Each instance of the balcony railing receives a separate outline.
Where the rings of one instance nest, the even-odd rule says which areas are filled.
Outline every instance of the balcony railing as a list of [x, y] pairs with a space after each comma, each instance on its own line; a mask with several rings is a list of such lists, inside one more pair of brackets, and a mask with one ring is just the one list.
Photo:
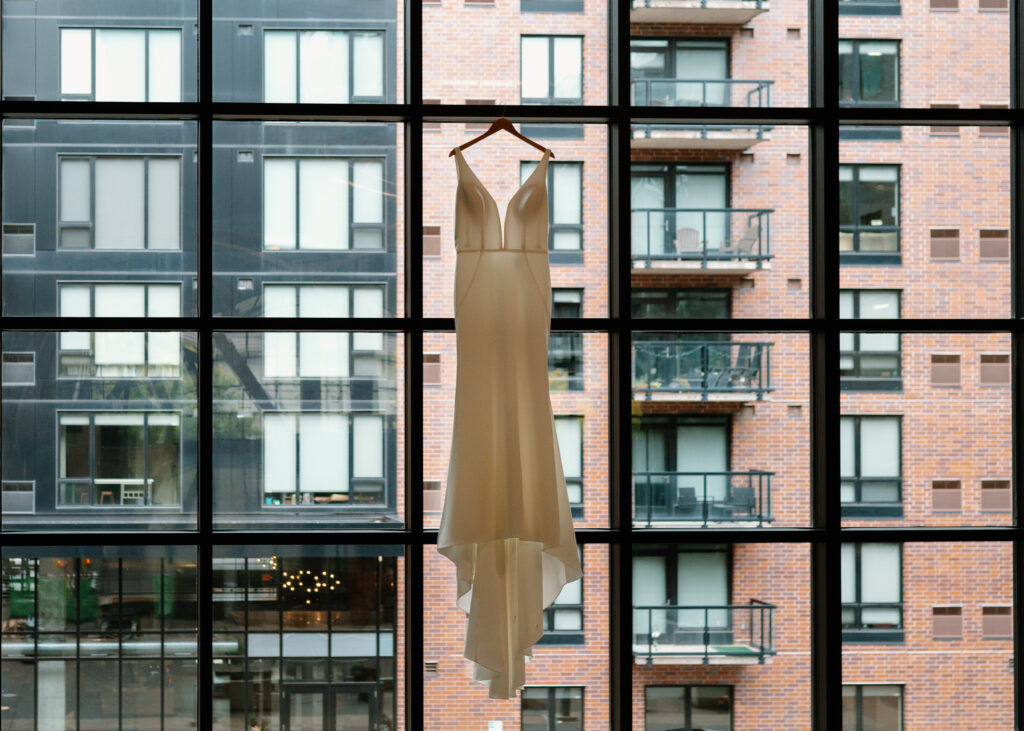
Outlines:
[[631, 212], [631, 249], [634, 268], [653, 269], [688, 268], [712, 271], [738, 267], [742, 270], [765, 268], [772, 256], [770, 252], [770, 215], [773, 209], [754, 209], [634, 208]]
[[754, 400], [761, 401], [770, 390], [770, 343], [762, 342], [641, 340], [633, 343], [632, 358], [633, 390], [634, 400]]
[[639, 149], [678, 149], [745, 150], [763, 140], [769, 139], [768, 133], [773, 127], [769, 125], [748, 124], [732, 125], [687, 124], [636, 124], [631, 126], [631, 147]]
[[634, 606], [633, 649], [635, 662], [644, 664], [667, 663], [736, 664], [765, 664], [765, 658], [775, 654], [773, 643], [773, 613], [776, 606], [752, 598], [747, 605], [669, 606]]
[[730, 472], [638, 472], [633, 474], [634, 526], [647, 527], [661, 523], [699, 522], [703, 528], [712, 523], [735, 522], [756, 522], [759, 528], [771, 520], [771, 479], [774, 473], [764, 471]]
[[631, 80], [631, 104], [638, 106], [684, 106], [769, 107], [772, 81], [766, 80], [711, 79], [643, 78]]

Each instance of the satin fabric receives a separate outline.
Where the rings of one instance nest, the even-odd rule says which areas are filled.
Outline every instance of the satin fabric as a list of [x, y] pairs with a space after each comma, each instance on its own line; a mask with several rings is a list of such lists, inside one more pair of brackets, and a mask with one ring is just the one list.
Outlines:
[[457, 350], [457, 375], [453, 432], [446, 495], [438, 539], [438, 551], [457, 565], [457, 605], [468, 614], [464, 656], [474, 663], [473, 679], [486, 685], [492, 698], [512, 698], [525, 681], [525, 662], [543, 631], [543, 610], [553, 602], [564, 585], [581, 577], [581, 572], [549, 394], [548, 371], [551, 295], [548, 249], [547, 151], [531, 175], [510, 199], [502, 226], [496, 202], [457, 150], [455, 317]]

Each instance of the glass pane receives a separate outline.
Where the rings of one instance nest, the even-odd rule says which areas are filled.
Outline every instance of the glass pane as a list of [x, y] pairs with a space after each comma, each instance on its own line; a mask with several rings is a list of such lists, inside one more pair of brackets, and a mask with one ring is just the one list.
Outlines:
[[[807, 337], [785, 333], [636, 332], [632, 346], [632, 400], [634, 452], [646, 450], [646, 459], [633, 464], [633, 525], [640, 528], [710, 528], [740, 524], [764, 528], [807, 524], [809, 513], [808, 391], [806, 377], [781, 375], [808, 372]], [[753, 445], [776, 442], [787, 446], [765, 452], [754, 451]], [[768, 397], [778, 406], [766, 410], [763, 402]]]
[[214, 660], [214, 716], [224, 729], [274, 728], [349, 729], [402, 728], [404, 711], [397, 701], [405, 681], [397, 671], [405, 628], [402, 612], [404, 563], [401, 546], [220, 546], [214, 548], [214, 617], [231, 616], [239, 632], [218, 634], [214, 640], [220, 656]]
[[[3, 332], [3, 348], [36, 353], [35, 361], [53, 363], [53, 369], [37, 369], [35, 385], [20, 387], [3, 399], [3, 480], [35, 482], [34, 502], [31, 511], [4, 514], [4, 530], [60, 530], [72, 521], [78, 531], [127, 529], [186, 529], [195, 527], [196, 483], [196, 333], [77, 333], [73, 339], [60, 332]], [[26, 423], [52, 423], [56, 428], [39, 433], [21, 428]], [[80, 351], [67, 350], [76, 344], [85, 347]]]
[[[499, 296], [496, 290], [490, 299], [508, 301], [525, 287], [545, 289], [545, 278], [555, 287], [583, 289], [583, 317], [596, 317], [606, 315], [608, 298], [602, 283], [607, 277], [608, 245], [608, 224], [606, 204], [609, 181], [607, 169], [607, 128], [601, 125], [565, 124], [519, 124], [522, 133], [555, 151], [558, 159], [547, 162], [548, 174], [544, 181], [548, 190], [549, 225], [547, 242], [530, 242], [528, 246], [548, 248], [547, 272], [543, 272], [542, 257], [535, 257], [533, 281], [518, 282], [518, 276], [502, 278], [509, 290]], [[456, 159], [447, 156], [451, 149], [478, 134], [458, 124], [438, 124], [439, 129], [424, 135], [423, 204], [424, 225], [436, 225], [440, 233], [440, 255], [423, 258], [425, 317], [451, 317], [455, 309], [455, 280], [459, 281], [460, 292], [468, 292], [472, 277], [468, 263], [461, 264], [456, 246], [452, 192], [459, 176]], [[510, 232], [519, 214], [513, 200], [525, 181], [533, 172], [542, 155], [510, 135], [496, 135], [465, 151], [463, 161], [484, 187], [484, 194], [495, 200], [499, 230], [504, 231], [511, 206]], [[482, 246], [480, 237], [471, 237], [463, 246]], [[500, 236], [487, 245], [497, 247], [505, 245]], [[474, 296], [493, 288], [487, 283]], [[481, 273], [478, 284], [489, 277]]]
[[146, 75], [146, 30], [99, 28], [94, 31], [95, 53], [96, 101], [147, 101]]
[[[865, 621], [876, 621], [878, 626], [860, 632], [844, 629], [843, 659], [844, 712], [858, 713], [866, 729], [877, 731], [899, 731], [922, 725], [933, 728], [962, 726], [966, 717], [970, 726], [980, 728], [1013, 727], [1015, 659], [1012, 639], [985, 639], [981, 620], [985, 605], [1013, 605], [1013, 546], [1008, 542], [907, 542], [902, 545], [902, 597], [897, 609], [864, 609]], [[938, 620], [951, 618], [932, 614], [935, 606], [958, 606], [962, 613], [962, 637], [955, 640], [938, 639]], [[930, 687], [959, 694], [955, 709], [918, 692]], [[881, 578], [873, 574], [862, 577], [863, 586], [878, 583]], [[904, 621], [900, 630], [890, 628], [902, 609]], [[985, 649], [981, 654], [964, 652], [971, 644]], [[927, 652], [930, 662], [921, 662], [923, 652]], [[983, 683], [977, 682], [980, 677], [989, 678]]]
[[866, 477], [884, 477], [900, 475], [900, 419], [882, 418], [866, 418], [861, 420], [861, 474]]
[[[525, 685], [520, 693], [506, 700], [489, 698], [486, 686], [472, 680], [472, 663], [464, 657], [466, 614], [455, 605], [456, 573], [454, 565], [431, 546], [424, 547], [424, 614], [439, 627], [451, 628], [455, 631], [424, 632], [423, 656], [428, 665], [424, 686], [424, 716], [422, 727], [429, 730], [487, 728], [481, 720], [500, 721], [505, 729], [529, 728], [538, 730], [604, 728], [610, 711], [607, 613], [608, 587], [608, 545], [587, 544], [583, 548], [583, 582], [584, 610], [556, 610], [555, 623], [565, 622], [567, 627], [557, 632], [550, 628], [533, 647], [532, 658], [525, 665]], [[568, 626], [571, 619], [577, 627], [582, 623], [582, 636]], [[565, 636], [575, 637], [577, 642], [570, 644], [564, 641]], [[436, 673], [429, 668], [434, 661], [438, 662]], [[443, 702], [458, 697], [459, 703]]]
[[149, 100], [177, 102], [182, 100], [182, 53], [181, 32], [177, 30], [148, 30], [148, 36]]
[[875, 544], [867, 543], [861, 545], [860, 563], [861, 601], [868, 602], [899, 602], [901, 597], [901, 554], [899, 544]]
[[[359, 286], [379, 291], [384, 305], [373, 316], [400, 316], [403, 299], [398, 289], [404, 267], [404, 240], [398, 240], [403, 218], [401, 157], [403, 146], [398, 126], [391, 124], [359, 123], [219, 122], [214, 125], [214, 226], [220, 233], [214, 243], [214, 313], [218, 316], [274, 316], [267, 309], [263, 298], [277, 286], [335, 287], [350, 294]], [[350, 316], [354, 309], [351, 303], [343, 316]]]
[[[840, 288], [861, 291], [858, 316], [864, 318], [997, 318], [1009, 316], [1010, 268], [1008, 259], [988, 258], [989, 244], [1010, 227], [1010, 139], [1004, 127], [934, 126], [845, 126], [840, 129], [840, 207], [839, 212]], [[1006, 85], [995, 71], [956, 99], [965, 108], [1001, 98], [995, 89]], [[925, 106], [945, 97], [920, 95], [932, 82], [910, 75], [910, 59], [903, 57], [904, 79], [915, 79], [912, 98], [902, 95], [904, 105]], [[960, 39], [962, 53], [952, 64], [953, 68], [970, 56], [977, 38], [977, 27]], [[1000, 36], [985, 39], [998, 60]], [[980, 22], [991, 23], [1003, 13], [980, 12]], [[908, 40], [900, 45], [903, 52], [915, 48]], [[943, 11], [932, 12], [933, 19], [943, 18]], [[880, 158], [877, 153], [883, 147], [889, 151]], [[963, 180], [977, 181], [965, 187]]]
[[[548, 386], [555, 431], [546, 443], [558, 446], [575, 526], [603, 527], [608, 525], [607, 425], [608, 421], [607, 390], [607, 335], [602, 333], [578, 333], [579, 344], [567, 344], [568, 351], [548, 360]], [[454, 333], [424, 333], [424, 353], [437, 356], [440, 365], [438, 381], [425, 384], [423, 392], [424, 440], [423, 473], [425, 482], [439, 482], [439, 489], [424, 492], [425, 526], [439, 527], [449, 479], [453, 474], [451, 462], [457, 393], [456, 374], [458, 349]], [[487, 439], [516, 440], [521, 446], [507, 450], [506, 457], [520, 461], [533, 452], [539, 422], [528, 428], [513, 421], [512, 432], [507, 431], [502, 413], [513, 414], [515, 399], [501, 401], [491, 410], [462, 411], [459, 397], [460, 410], [479, 425], [475, 429], [466, 431], [460, 438], [461, 454], [475, 454], [482, 435], [491, 434]], [[473, 461], [468, 457], [459, 463], [465, 471], [498, 471], [495, 480], [503, 479], [502, 469], [496, 460]], [[531, 463], [543, 465], [539, 456]], [[551, 348], [560, 344], [552, 337]], [[492, 412], [498, 415], [495, 420], [487, 415]]]
[[[4, 659], [17, 658], [18, 662], [4, 663], [4, 726], [13, 729], [93, 729], [118, 727], [119, 717], [137, 728], [185, 729], [194, 726], [197, 718], [195, 609], [197, 585], [196, 552], [194, 547], [148, 546], [6, 549], [2, 553], [2, 583], [5, 600], [5, 633], [1, 642]], [[23, 642], [6, 632], [18, 624], [26, 629]], [[62, 656], [78, 659], [57, 660]]]
[[213, 96], [215, 101], [286, 103], [332, 103], [401, 102], [403, 97], [406, 41], [403, 37], [404, 4], [396, 0], [386, 0], [368, 5], [358, 2], [322, 3], [301, 6], [273, 3], [252, 3], [241, 0], [213, 0]]
[[[88, 29], [68, 28], [62, 28], [60, 33], [61, 79], [60, 95], [92, 94], [92, 30]], [[5, 88], [8, 83], [5, 77]]]
[[[380, 334], [382, 348], [372, 353], [353, 354], [350, 344], [352, 332], [270, 333], [227, 333], [215, 342], [214, 368], [218, 376], [214, 391], [214, 497], [215, 525], [232, 530], [254, 526], [293, 527], [300, 530], [382, 523], [400, 525], [404, 495], [398, 469], [404, 459], [397, 418], [402, 379], [396, 369], [398, 339], [392, 334]], [[275, 356], [273, 376], [264, 370], [265, 337], [287, 354]], [[299, 303], [304, 312], [315, 301], [331, 303], [337, 293], [316, 291]], [[288, 292], [269, 300], [272, 307], [295, 307]], [[325, 363], [322, 358], [330, 352], [344, 353], [344, 374], [336, 362]]]
[[[59, 209], [60, 221], [81, 224], [73, 228], [62, 228], [58, 256], [51, 255], [21, 258], [16, 267], [5, 264], [3, 271], [3, 310], [5, 317], [70, 315], [72, 309], [56, 307], [65, 296], [57, 294], [73, 283], [110, 282], [117, 280], [175, 282], [180, 289], [182, 309], [174, 315], [194, 316], [197, 288], [193, 283], [196, 272], [197, 199], [196, 130], [195, 122], [157, 122], [77, 120], [72, 124], [62, 120], [38, 119], [30, 126], [3, 121], [3, 172], [5, 179], [18, 179], [21, 185], [3, 187], [4, 220], [31, 223], [37, 232], [54, 231], [54, 212]], [[148, 248], [162, 250], [159, 258], [124, 253]], [[90, 311], [78, 307], [79, 316], [90, 316]], [[105, 256], [89, 249], [106, 250]]]
[[[808, 586], [810, 563], [809, 544], [769, 544], [694, 545], [648, 544], [633, 546], [632, 647], [632, 700], [634, 727], [664, 731], [680, 729], [747, 729], [746, 713], [756, 707], [758, 719], [755, 725], [782, 729], [810, 727], [811, 671], [809, 661], [808, 593], [804, 590], [795, 592], [786, 587]], [[725, 556], [727, 602], [721, 604], [687, 594], [675, 574], [679, 565], [700, 556]], [[756, 664], [788, 682], [768, 687], [746, 671]], [[656, 581], [664, 586], [664, 594], [648, 593]], [[687, 569], [684, 576], [692, 585], [695, 572]], [[707, 565], [719, 559], [697, 559]]]

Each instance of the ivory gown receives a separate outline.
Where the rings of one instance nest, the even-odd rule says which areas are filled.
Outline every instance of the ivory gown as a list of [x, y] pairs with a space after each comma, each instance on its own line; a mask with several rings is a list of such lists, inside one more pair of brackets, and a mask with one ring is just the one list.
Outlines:
[[549, 150], [509, 202], [502, 231], [496, 202], [457, 150], [455, 316], [457, 351], [457, 378], [452, 445], [445, 503], [439, 530], [438, 550], [457, 566], [457, 605], [468, 613], [464, 656], [474, 663], [473, 679], [488, 686], [490, 698], [512, 698], [525, 681], [525, 660], [542, 634], [543, 609], [552, 603], [564, 585], [581, 577], [581, 572], [549, 395], [548, 358], [551, 298], [548, 253], [548, 205], [546, 183]]

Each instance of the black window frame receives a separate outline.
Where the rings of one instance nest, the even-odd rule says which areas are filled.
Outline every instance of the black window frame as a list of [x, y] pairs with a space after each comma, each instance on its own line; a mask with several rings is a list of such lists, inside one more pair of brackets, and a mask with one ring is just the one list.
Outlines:
[[[735, 695], [735, 686], [730, 684], [706, 683], [693, 683], [671, 684], [664, 683], [662, 684], [649, 684], [644, 687], [644, 728], [647, 729], [648, 699], [648, 690], [652, 688], [676, 688], [683, 689], [684, 707], [685, 705], [684, 718], [679, 720], [683, 724], [673, 731], [691, 731], [692, 727], [692, 704], [690, 692], [691, 688], [702, 688], [706, 687], [719, 688], [724, 688], [728, 690], [729, 706], [729, 729], [734, 728]], [[701, 731], [698, 728], [692, 731]]]
[[[843, 689], [850, 688], [855, 689], [854, 697], [854, 704], [856, 717], [855, 726], [851, 728], [844, 724], [843, 731], [863, 731], [864, 727], [863, 710], [863, 689], [866, 687], [891, 687], [899, 689], [900, 718], [898, 728], [890, 730], [893, 731], [903, 731], [904, 727], [904, 716], [905, 712], [904, 695], [905, 685], [902, 683], [873, 683], [867, 684], [843, 683]], [[844, 696], [844, 704], [846, 698], [849, 696]]]
[[[840, 265], [887, 265], [898, 266], [902, 264], [902, 243], [901, 222], [903, 217], [902, 202], [902, 165], [898, 163], [864, 163], [844, 162], [839, 164], [838, 169], [849, 168], [852, 174], [851, 185], [850, 215], [851, 223], [838, 225], [839, 234], [848, 233], [852, 236], [852, 250], [839, 252]], [[866, 168], [896, 168], [895, 195], [897, 212], [894, 225], [864, 226], [856, 222], [860, 216], [860, 171]], [[869, 233], [895, 233], [897, 246], [894, 251], [863, 251], [860, 246], [860, 234], [865, 231]]]
[[[851, 57], [853, 65], [851, 73], [858, 86], [853, 98], [846, 100], [840, 100], [840, 105], [844, 107], [866, 107], [883, 108], [894, 107], [898, 108], [901, 104], [901, 40], [896, 38], [858, 38], [854, 39], [842, 38], [839, 43], [850, 43], [852, 47]], [[866, 101], [860, 99], [861, 65], [861, 55], [860, 48], [862, 43], [878, 43], [880, 42], [894, 43], [896, 47], [895, 59], [896, 63], [895, 100], [882, 102]], [[838, 69], [836, 73], [842, 73]]]
[[[811, 58], [806, 106], [759, 110], [757, 118], [775, 126], [807, 125], [810, 160], [808, 222], [811, 236], [808, 315], [785, 321], [754, 318], [742, 321], [745, 328], [803, 333], [809, 339], [811, 469], [809, 527], [765, 530], [727, 529], [714, 532], [720, 540], [810, 547], [811, 723], [815, 731], [841, 728], [842, 642], [839, 593], [835, 588], [844, 536], [861, 541], [1006, 541], [1020, 557], [1024, 531], [1020, 525], [933, 528], [843, 527], [834, 477], [838, 461], [838, 370], [834, 344], [844, 326], [836, 311], [840, 256], [825, 240], [837, 223], [836, 179], [842, 114], [830, 73], [838, 16], [882, 5], [880, 14], [899, 14], [898, 3], [813, 0], [806, 30]], [[407, 45], [404, 104], [365, 104], [347, 109], [309, 105], [285, 107], [213, 101], [212, 83], [200, 83], [197, 99], [181, 103], [51, 102], [15, 97], [2, 101], [3, 121], [97, 115], [148, 120], [184, 118], [197, 120], [199, 160], [212, 160], [213, 122], [230, 119], [349, 120], [382, 118], [397, 122], [409, 147], [404, 185], [409, 251], [416, 251], [422, 215], [422, 124], [458, 121], [490, 122], [495, 108], [421, 104], [423, 49], [414, 43]], [[628, 629], [630, 571], [628, 557], [636, 538], [628, 523], [629, 460], [619, 447], [631, 427], [628, 406], [630, 333], [649, 324], [629, 317], [629, 256], [617, 242], [629, 241], [628, 206], [609, 206], [609, 316], [551, 324], [609, 335], [609, 473], [610, 529], [579, 529], [580, 543], [609, 545], [610, 688], [631, 688], [631, 638]], [[155, 530], [140, 534], [4, 530], [5, 555], [22, 547], [108, 545], [119, 542], [198, 547], [199, 596], [210, 595], [211, 549], [221, 544], [285, 541], [299, 545], [322, 544], [325, 533], [250, 529], [231, 534], [214, 531], [211, 493], [200, 491], [195, 531]], [[406, 489], [405, 524], [332, 534], [332, 541], [354, 545], [389, 543], [407, 546], [404, 596], [407, 619], [404, 712], [411, 729], [424, 717], [423, 678], [423, 553], [437, 540], [434, 531], [423, 527], [421, 490]], [[623, 168], [628, 165], [630, 124], [665, 120], [641, 109], [633, 116], [621, 87], [629, 75], [628, 48], [629, 4], [621, 3], [610, 12], [609, 103], [578, 108], [509, 107], [503, 111], [514, 121], [562, 123], [566, 118], [608, 126], [611, 200], [628, 202], [628, 187], [621, 184]], [[196, 332], [201, 399], [208, 403], [213, 365], [213, 333], [228, 321], [214, 317], [212, 251], [203, 245], [198, 253], [198, 305], [193, 314], [153, 324], [138, 319], [62, 322], [53, 316], [31, 316], [4, 323], [13, 332], [76, 328], [142, 329], [159, 326]], [[368, 331], [396, 330], [404, 336], [409, 362], [419, 362], [424, 332], [454, 330], [451, 318], [423, 318], [422, 261], [407, 257], [405, 318], [372, 318], [351, 323], [354, 329]], [[849, 119], [877, 126], [953, 119], [961, 125], [1002, 124], [1020, 109], [1021, 77], [1010, 63], [1011, 109], [1007, 110], [860, 110]], [[914, 319], [899, 323], [905, 331], [942, 333], [951, 331], [1008, 332], [1016, 349], [1024, 332], [1024, 286], [1011, 287], [1012, 315], [983, 321], [959, 317]], [[421, 374], [414, 367], [406, 380], [407, 485], [417, 485], [422, 477]], [[200, 603], [197, 704], [200, 721], [212, 717], [212, 624]], [[204, 2], [197, 11], [199, 74], [203, 82], [213, 79], [213, 4]], [[211, 410], [198, 409], [198, 470], [201, 483], [211, 484], [213, 477]], [[1018, 156], [1011, 156], [1010, 190], [1014, 236], [1009, 250], [1019, 251], [1024, 185]], [[199, 242], [214, 241], [211, 210], [212, 169], [200, 166]], [[631, 729], [633, 709], [627, 693], [610, 693], [611, 726], [616, 729]], [[419, 2], [406, 3], [406, 38], [422, 38], [424, 10]], [[718, 332], [722, 322], [664, 319], [658, 328]], [[1022, 368], [1012, 368], [1014, 444], [1019, 444]], [[268, 323], [252, 316], [230, 320], [233, 329], [295, 328], [295, 322]], [[750, 114], [721, 109], [714, 122], [749, 126]], [[674, 117], [701, 125], [707, 115], [697, 110], [672, 110]], [[857, 323], [864, 332], [890, 332], [891, 321]], [[666, 530], [658, 539], [693, 541], [693, 532]], [[1019, 505], [1024, 494], [1018, 470], [1009, 486]], [[1015, 642], [1024, 637], [1024, 613], [1014, 612]], [[1024, 271], [1019, 257], [1011, 262], [1012, 282], [1021, 283]], [[1011, 28], [1020, 27], [1021, 3], [1010, 3]], [[305, 331], [330, 331], [334, 323], [302, 322]], [[1021, 706], [1021, 674], [1014, 679], [1014, 696]], [[1018, 591], [1023, 576], [1017, 559], [1013, 576]], [[1020, 127], [1008, 129], [1016, 145], [1023, 141]]]
[[[547, 34], [541, 33], [522, 33], [519, 37], [519, 66], [520, 104], [525, 105], [582, 105], [586, 94], [585, 85], [585, 35], [580, 34], [562, 33]], [[554, 43], [556, 38], [574, 38], [580, 40], [580, 62], [581, 70], [580, 97], [557, 97], [553, 96], [555, 84]], [[547, 81], [548, 91], [548, 97], [522, 97], [522, 41], [526, 38], [547, 38], [548, 77]]]
[[[903, 382], [902, 373], [902, 333], [896, 332], [898, 348], [894, 351], [863, 351], [860, 346], [863, 333], [856, 331], [845, 331], [840, 335], [849, 335], [853, 341], [853, 350], [840, 350], [840, 355], [851, 358], [854, 364], [852, 373], [844, 372], [840, 366], [841, 389], [845, 391], [882, 391], [889, 392], [902, 391]], [[866, 354], [872, 355], [894, 353], [898, 363], [895, 373], [888, 376], [863, 376], [860, 359]], [[896, 294], [897, 320], [902, 317], [902, 289], [841, 289], [840, 296], [849, 292], [852, 306], [852, 316], [843, 320], [852, 320], [861, 319], [861, 297], [865, 292]]]
[[[840, 483], [853, 482], [855, 501], [842, 503], [842, 517], [847, 518], [881, 518], [898, 519], [904, 516], [903, 485], [903, 416], [895, 414], [874, 414], [870, 415], [850, 414], [842, 414], [839, 421], [850, 420], [853, 424], [854, 443], [851, 447], [855, 467], [852, 475], [840, 475]], [[891, 478], [877, 478], [881, 481], [898, 483], [899, 487], [899, 501], [873, 502], [861, 500], [862, 481], [866, 479], [861, 474], [861, 456], [864, 424], [894, 419], [897, 423], [900, 446], [898, 451], [899, 473]]]
[[861, 550], [866, 541], [858, 541], [841, 544], [854, 546], [854, 586], [855, 602], [843, 603], [843, 611], [853, 611], [854, 620], [850, 626], [842, 626], [842, 643], [889, 644], [901, 644], [905, 641], [906, 595], [904, 583], [904, 543], [899, 541], [885, 542], [899, 546], [899, 560], [900, 566], [899, 581], [900, 597], [898, 602], [877, 604], [872, 605], [887, 608], [898, 608], [900, 619], [897, 627], [889, 628], [864, 627], [861, 617], [864, 607], [862, 587], [862, 571]]
[[557, 717], [554, 711], [557, 701], [557, 689], [578, 689], [580, 693], [579, 701], [581, 714], [580, 719], [580, 729], [585, 728], [585, 712], [586, 690], [585, 686], [567, 685], [554, 686], [544, 685], [525, 685], [520, 695], [520, 727], [522, 727], [523, 704], [526, 699], [525, 696], [533, 691], [546, 690], [547, 694], [546, 702], [549, 722], [547, 731], [558, 731], [561, 727], [558, 722]]

